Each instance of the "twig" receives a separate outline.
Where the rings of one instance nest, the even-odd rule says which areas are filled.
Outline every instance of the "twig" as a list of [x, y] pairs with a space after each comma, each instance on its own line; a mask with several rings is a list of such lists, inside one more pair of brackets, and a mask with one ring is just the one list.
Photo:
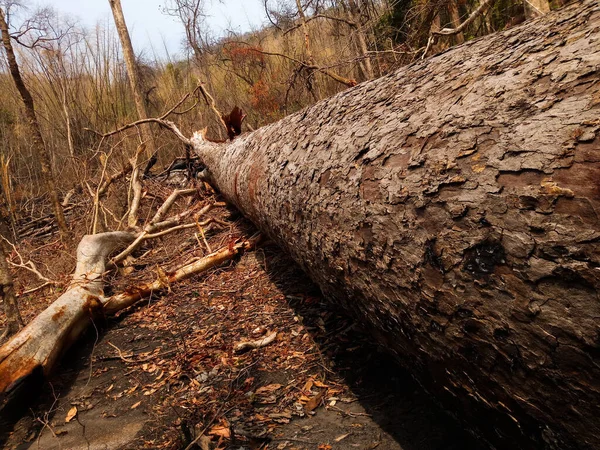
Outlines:
[[197, 219], [196, 220], [196, 224], [201, 235], [204, 243], [209, 253], [212, 253], [211, 247], [207, 241], [203, 228], [203, 226], [199, 223]]
[[483, 0], [479, 6], [479, 7], [475, 9], [467, 19], [461, 23], [458, 27], [454, 28], [445, 28], [441, 30], [431, 32], [432, 35], [442, 35], [446, 36], [453, 35], [457, 34], [461, 32], [494, 3], [495, 0]]
[[48, 286], [52, 286], [57, 284], [56, 282], [48, 281], [39, 286], [22, 292], [17, 294], [16, 295], [17, 298], [34, 293]]
[[46, 277], [40, 272], [35, 264], [31, 260], [24, 262], [22, 255], [18, 251], [15, 245], [3, 236], [1, 234], [0, 236], [6, 243], [12, 247], [13, 251], [17, 256], [20, 262], [19, 264], [15, 263], [8, 259], [6, 260], [11, 266], [24, 269], [34, 274], [41, 280], [45, 282], [45, 284], [35, 289], [41, 289], [45, 285], [51, 284], [54, 285], [58, 285], [59, 283]]
[[371, 417], [371, 415], [366, 413], [355, 413], [347, 411], [345, 411], [338, 407], [334, 406], [327, 406], [327, 409], [332, 409], [350, 417], [358, 417], [360, 416]]
[[130, 357], [128, 356], [133, 356], [133, 354], [129, 354], [131, 355], [127, 356], [123, 355], [122, 351], [115, 345], [110, 342], [107, 343], [114, 348], [118, 353], [119, 358], [123, 361], [126, 362], [130, 363], [134, 363], [137, 361], [130, 359]]
[[[120, 253], [111, 260], [110, 265], [116, 265], [139, 247], [142, 241], [161, 236], [180, 229], [191, 228], [196, 223], [185, 226], [177, 227], [181, 220], [193, 212], [193, 207], [169, 219], [162, 221], [162, 218], [172, 206], [178, 197], [194, 193], [196, 189], [189, 189], [187, 190], [177, 190], [172, 193], [159, 209], [152, 220], [127, 248]], [[202, 208], [198, 214], [198, 217], [204, 215], [213, 208], [216, 204], [209, 204]], [[169, 227], [173, 227], [161, 233], [156, 233]]]
[[141, 119], [137, 121], [127, 124], [117, 129], [107, 133], [103, 134], [95, 130], [85, 128], [85, 130], [92, 132], [101, 137], [104, 138], [120, 133], [128, 129], [147, 123], [156, 123], [165, 128], [171, 131], [177, 137], [186, 145], [191, 145], [190, 141], [179, 129], [174, 122], [165, 119], [155, 118], [148, 118], [146, 119]]
[[265, 337], [258, 340], [252, 341], [244, 341], [239, 343], [234, 346], [234, 352], [239, 353], [252, 349], [260, 348], [268, 345], [274, 341], [277, 336], [277, 332], [274, 332], [269, 335]]
[[196, 106], [198, 102], [196, 102], [189, 108], [181, 112], [176, 112], [175, 109], [185, 102], [186, 99], [190, 97], [190, 95], [195, 95], [198, 90], [202, 89], [202, 85], [200, 84], [190, 93], [186, 93], [173, 107], [168, 110], [162, 115], [158, 118], [163, 120], [167, 118], [170, 114], [184, 114], [188, 112]]
[[174, 106], [157, 118], [149, 118], [143, 119], [130, 123], [110, 132], [105, 133], [101, 133], [95, 130], [88, 128], [83, 128], [86, 130], [94, 133], [103, 139], [112, 135], [120, 133], [129, 129], [145, 123], [156, 123], [172, 132], [186, 145], [191, 145], [189, 140], [172, 121], [166, 120], [167, 117], [172, 114], [183, 114], [194, 108], [197, 104], [197, 102], [189, 108], [182, 112], [176, 112], [175, 109], [185, 102], [186, 99], [195, 94], [199, 89], [204, 95], [207, 94], [202, 84], [200, 82], [197, 87], [190, 93], [185, 94]]
[[206, 102], [206, 103], [215, 113], [224, 127], [225, 129], [225, 133], [227, 136], [228, 128], [227, 123], [225, 122], [223, 113], [222, 113], [216, 108], [216, 104], [214, 98], [208, 92], [204, 87], [202, 83], [199, 83], [198, 87]]
[[[305, 68], [310, 70], [317, 71], [349, 87], [356, 86], [357, 82], [355, 80], [346, 78], [339, 75], [331, 71], [327, 67], [318, 66], [309, 62], [297, 59], [285, 54], [276, 52], [270, 52], [254, 48], [252, 49], [258, 53], [270, 56], [275, 56], [283, 58], [291, 61], [296, 63]], [[235, 42], [240, 43], [245, 45], [249, 45], [248, 43], [242, 42]]]
[[461, 23], [458, 27], [454, 28], [444, 28], [440, 30], [435, 31], [431, 31], [425, 50], [422, 55], [420, 59], [425, 59], [429, 50], [436, 39], [436, 36], [450, 36], [455, 35], [460, 33], [468, 26], [479, 16], [485, 12], [494, 2], [496, 0], [483, 0], [479, 6], [472, 12], [466, 20]]

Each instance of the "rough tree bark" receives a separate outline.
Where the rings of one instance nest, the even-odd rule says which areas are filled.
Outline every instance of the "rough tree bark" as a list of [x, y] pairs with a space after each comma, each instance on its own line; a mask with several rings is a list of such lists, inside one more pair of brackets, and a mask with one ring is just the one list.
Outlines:
[[12, 44], [8, 26], [5, 17], [4, 11], [0, 8], [0, 30], [3, 46], [5, 50], [10, 73], [20, 95], [24, 105], [26, 119], [31, 129], [31, 138], [34, 149], [38, 156], [41, 168], [42, 176], [45, 183], [53, 206], [57, 224], [59, 228], [61, 236], [64, 240], [68, 235], [68, 228], [66, 223], [56, 187], [53, 173], [50, 155], [47, 149], [41, 133], [40, 127], [36, 117], [33, 99], [22, 78]]
[[600, 317], [600, 186], [600, 7], [597, 1], [588, 0], [501, 33], [483, 38], [344, 92], [281, 121], [222, 145], [205, 142], [198, 133], [191, 142], [209, 170], [212, 181], [245, 215], [289, 252], [332, 300], [361, 318], [384, 344], [459, 416], [471, 416], [496, 446], [566, 448], [600, 448], [600, 329], [597, 322]]

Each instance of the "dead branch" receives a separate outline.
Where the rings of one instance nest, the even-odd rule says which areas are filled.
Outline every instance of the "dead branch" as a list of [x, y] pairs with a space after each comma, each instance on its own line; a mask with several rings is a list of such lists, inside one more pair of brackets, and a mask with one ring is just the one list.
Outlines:
[[92, 129], [85, 128], [85, 130], [92, 132], [101, 137], [104, 138], [120, 133], [134, 127], [147, 123], [156, 123], [161, 126], [169, 130], [186, 145], [190, 145], [189, 139], [181, 132], [174, 122], [165, 119], [155, 118], [149, 118], [145, 119], [141, 119], [131, 123], [125, 125], [117, 129], [110, 132], [104, 134]]
[[177, 103], [158, 118], [165, 120], [170, 114], [175, 114], [179, 115], [184, 114], [192, 110], [197, 105], [197, 101], [190, 107], [183, 111], [174, 111], [180, 106], [191, 96], [195, 96], [198, 90], [202, 90], [204, 88], [200, 82], [196, 87], [191, 93], [189, 92], [184, 95]]
[[201, 234], [203, 241], [203, 242], [207, 249], [209, 253], [212, 253], [212, 250], [207, 240], [204, 232], [203, 225], [201, 225], [196, 219], [196, 224], [200, 234]]
[[[169, 227], [173, 227], [180, 223], [182, 219], [188, 216], [194, 212], [194, 208], [190, 208], [177, 215], [166, 220], [162, 220], [164, 216], [173, 205], [177, 198], [195, 193], [196, 189], [189, 189], [185, 190], [177, 190], [173, 191], [151, 220], [128, 247], [111, 260], [110, 265], [116, 265], [138, 248], [144, 240], [160, 236], [151, 234]], [[198, 214], [198, 216], [204, 215], [214, 207], [214, 204], [208, 204]], [[182, 228], [171, 228], [168, 232], [172, 232]]]
[[[325, 67], [314, 64], [309, 61], [305, 61], [297, 59], [285, 54], [277, 52], [271, 52], [253, 48], [253, 51], [262, 54], [269, 56], [274, 56], [286, 59], [295, 63], [306, 69], [319, 72], [331, 78], [340, 83], [350, 87], [356, 86], [357, 82], [353, 79], [349, 79], [341, 76], [332, 71]], [[240, 44], [251, 45], [247, 43], [242, 41], [231, 42]]]
[[278, 332], [274, 332], [269, 335], [265, 337], [258, 340], [252, 341], [244, 341], [237, 343], [234, 347], [234, 352], [241, 353], [251, 349], [255, 349], [260, 348], [266, 346], [275, 341]]
[[19, 293], [15, 296], [18, 298], [34, 293], [48, 286], [52, 286], [57, 284], [57, 282], [52, 281], [48, 281], [34, 288], [29, 289]]
[[132, 169], [131, 165], [128, 165], [121, 170], [121, 171], [114, 174], [108, 177], [99, 187], [98, 192], [99, 197], [103, 196], [111, 185], [114, 182], [126, 176]]
[[[100, 190], [102, 186], [102, 180], [104, 180], [109, 159], [114, 147], [106, 154], [102, 153], [100, 158], [102, 165], [102, 171], [100, 179], [101, 181], [98, 186], [93, 196], [93, 208], [92, 229], [92, 233], [95, 234], [97, 229], [98, 217], [100, 201]], [[91, 189], [86, 181], [86, 185], [91, 195]]]
[[174, 190], [165, 201], [157, 211], [152, 219], [151, 218], [150, 224], [153, 225], [162, 221], [164, 217], [179, 197], [187, 196], [196, 193], [196, 189], [192, 189]]
[[[16, 268], [20, 268], [28, 271], [32, 273], [37, 276], [40, 280], [44, 282], [43, 286], [51, 284], [52, 285], [58, 285], [59, 283], [55, 281], [48, 278], [41, 273], [33, 261], [29, 260], [30, 261], [25, 262], [22, 256], [17, 249], [15, 245], [8, 240], [3, 236], [0, 235], [0, 238], [6, 242], [12, 249], [12, 252], [16, 255], [19, 260], [19, 263], [15, 263], [10, 260], [7, 260], [9, 265]], [[36, 290], [41, 288], [39, 286]]]
[[212, 109], [217, 116], [219, 120], [223, 125], [225, 130], [227, 134], [228, 127], [224, 119], [224, 115], [217, 109], [215, 100], [208, 92], [204, 87], [202, 83], [199, 83], [198, 87], [205, 100], [207, 105]]
[[496, 0], [483, 0], [479, 6], [472, 12], [466, 20], [461, 23], [458, 27], [454, 28], [444, 28], [440, 30], [435, 31], [431, 31], [425, 50], [422, 55], [421, 59], [425, 58], [432, 44], [434, 43], [437, 36], [450, 36], [458, 34], [462, 32], [468, 26], [478, 17], [484, 13], [494, 2]]
[[137, 162], [139, 155], [145, 146], [141, 145], [138, 148], [134, 157], [130, 161], [132, 168], [132, 173], [130, 185], [130, 189], [128, 217], [128, 226], [131, 228], [136, 228], [138, 221], [137, 212], [139, 208], [142, 196], [142, 185], [139, 179], [139, 168]]
[[18, 387], [24, 379], [35, 373], [48, 374], [58, 359], [71, 344], [75, 342], [101, 307], [100, 299], [103, 294], [103, 277], [107, 256], [116, 249], [132, 241], [135, 235], [128, 232], [111, 232], [84, 236], [79, 244], [77, 251], [77, 264], [73, 278], [66, 291], [53, 303], [23, 329], [0, 348], [0, 395]]
[[482, 14], [493, 4], [495, 0], [483, 0], [481, 4], [474, 10], [466, 20], [461, 23], [458, 27], [454, 28], [444, 28], [438, 31], [432, 31], [431, 34], [434, 35], [442, 35], [446, 36], [453, 35], [460, 33], [478, 17]]
[[260, 242], [261, 236], [256, 234], [250, 239], [226, 246], [217, 251], [189, 264], [183, 266], [171, 272], [164, 273], [164, 276], [160, 276], [153, 282], [144, 284], [130, 288], [125, 292], [113, 296], [107, 299], [102, 299], [104, 312], [108, 314], [112, 314], [133, 305], [139, 300], [150, 295], [154, 292], [166, 289], [173, 283], [186, 279], [196, 274], [203, 272], [232, 259], [241, 252], [252, 249]]
[[132, 354], [128, 356], [124, 355], [120, 349], [115, 345], [110, 342], [107, 343], [114, 348], [117, 351], [119, 359], [120, 359], [125, 362], [129, 363], [133, 363], [137, 361], [135, 361], [129, 358], [134, 355]]

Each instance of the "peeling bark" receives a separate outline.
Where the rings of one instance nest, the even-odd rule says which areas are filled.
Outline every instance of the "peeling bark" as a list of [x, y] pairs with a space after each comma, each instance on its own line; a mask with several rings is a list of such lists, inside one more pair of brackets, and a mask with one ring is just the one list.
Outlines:
[[474, 425], [497, 446], [600, 449], [600, 364], [600, 333], [597, 320], [600, 316], [600, 184], [600, 7], [596, 1], [588, 0], [506, 31], [474, 41], [371, 82], [365, 83], [223, 146], [205, 142], [198, 133], [192, 140], [196, 151], [208, 168], [213, 184], [249, 218], [295, 258], [331, 300], [362, 318], [384, 345], [458, 416], [475, 418]]

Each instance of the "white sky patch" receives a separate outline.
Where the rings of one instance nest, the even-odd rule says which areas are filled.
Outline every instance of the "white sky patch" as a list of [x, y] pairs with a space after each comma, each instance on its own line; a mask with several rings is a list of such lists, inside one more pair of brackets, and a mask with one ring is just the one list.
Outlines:
[[[165, 47], [172, 58], [182, 54], [182, 44], [185, 37], [183, 27], [177, 19], [163, 13], [162, 8], [165, 4], [165, 0], [121, 0], [123, 10], [136, 54], [142, 52], [147, 56], [152, 58], [154, 54], [161, 58], [165, 56]], [[266, 22], [263, 4], [262, 0], [209, 0], [206, 10], [208, 16], [207, 20], [214, 36], [220, 36], [226, 34], [228, 30], [242, 33], [259, 27]], [[97, 23], [108, 24], [114, 29], [112, 14], [108, 0], [34, 0], [27, 6], [51, 6], [62, 15], [67, 15], [76, 19], [87, 28], [94, 28]]]

